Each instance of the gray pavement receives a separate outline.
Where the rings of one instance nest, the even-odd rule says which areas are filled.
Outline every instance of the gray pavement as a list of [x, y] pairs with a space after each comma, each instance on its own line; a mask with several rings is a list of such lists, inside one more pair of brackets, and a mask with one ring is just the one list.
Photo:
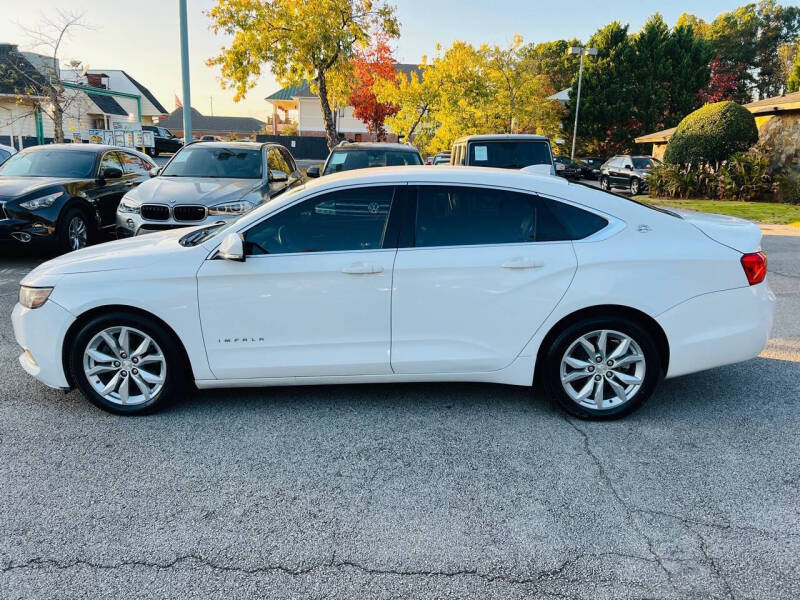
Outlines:
[[[800, 237], [768, 237], [763, 244], [770, 254], [770, 279], [779, 303], [774, 337], [761, 357], [745, 363], [666, 381], [643, 409], [619, 423], [586, 423], [567, 418], [541, 397], [519, 388], [460, 384], [314, 387], [195, 392], [159, 415], [124, 419], [99, 412], [79, 396], [50, 390], [21, 374], [9, 319], [0, 320], [0, 588], [1, 598], [504, 598], [800, 598], [800, 382]], [[18, 279], [38, 261], [6, 258], [0, 264], [0, 303], [6, 316], [16, 299]]]

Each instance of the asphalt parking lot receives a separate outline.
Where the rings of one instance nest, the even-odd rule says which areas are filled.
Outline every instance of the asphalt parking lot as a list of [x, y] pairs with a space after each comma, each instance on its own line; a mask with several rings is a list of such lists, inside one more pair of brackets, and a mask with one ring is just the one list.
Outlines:
[[[155, 416], [122, 419], [98, 411], [76, 393], [52, 391], [22, 374], [9, 318], [0, 319], [0, 596], [4, 598], [447, 598], [800, 598], [800, 237], [770, 237], [763, 242], [770, 256], [770, 280], [780, 303], [773, 337], [761, 358], [665, 382], [642, 410], [618, 423], [588, 423], [567, 418], [541, 397], [519, 388], [461, 384], [313, 387], [197, 392]], [[0, 313], [10, 315], [19, 279], [41, 259], [0, 259]]]

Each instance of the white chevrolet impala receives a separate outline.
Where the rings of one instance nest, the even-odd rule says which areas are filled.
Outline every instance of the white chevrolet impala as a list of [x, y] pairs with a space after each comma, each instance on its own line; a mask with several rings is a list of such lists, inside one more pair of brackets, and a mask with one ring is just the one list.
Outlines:
[[43, 264], [24, 278], [12, 317], [23, 369], [49, 386], [65, 389], [76, 387], [96, 406], [120, 414], [149, 413], [177, 397], [190, 381], [200, 388], [378, 382], [439, 382], [472, 381], [542, 387], [566, 411], [583, 418], [614, 418], [638, 408], [653, 392], [659, 380], [753, 358], [764, 348], [773, 319], [775, 299], [766, 281], [766, 263], [757, 226], [734, 218], [659, 210], [610, 193], [540, 174], [468, 167], [407, 167], [353, 171], [319, 179], [224, 225], [172, 231], [85, 248]]

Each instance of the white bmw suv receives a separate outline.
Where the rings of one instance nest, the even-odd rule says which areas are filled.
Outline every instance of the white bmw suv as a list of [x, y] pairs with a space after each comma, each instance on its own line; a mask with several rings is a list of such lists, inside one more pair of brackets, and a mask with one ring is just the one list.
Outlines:
[[188, 380], [199, 388], [372, 382], [475, 381], [542, 387], [568, 412], [584, 418], [615, 418], [630, 412], [649, 398], [661, 376], [672, 377], [754, 357], [764, 348], [773, 319], [775, 299], [766, 282], [766, 258], [760, 248], [761, 231], [753, 224], [729, 217], [671, 213], [559, 178], [505, 170], [462, 167], [407, 167], [354, 171], [326, 177], [289, 192], [230, 223], [118, 241], [74, 252], [43, 264], [24, 278], [12, 319], [23, 369], [52, 388], [78, 388], [94, 405], [119, 414], [138, 414], [155, 410], [177, 396]]

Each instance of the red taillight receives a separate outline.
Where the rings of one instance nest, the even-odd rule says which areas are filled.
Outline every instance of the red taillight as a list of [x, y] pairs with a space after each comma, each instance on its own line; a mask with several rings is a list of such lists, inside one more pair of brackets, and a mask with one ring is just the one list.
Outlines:
[[747, 278], [750, 285], [754, 285], [760, 283], [765, 279], [767, 272], [767, 258], [766, 253], [762, 252], [744, 254], [741, 258], [741, 263]]

